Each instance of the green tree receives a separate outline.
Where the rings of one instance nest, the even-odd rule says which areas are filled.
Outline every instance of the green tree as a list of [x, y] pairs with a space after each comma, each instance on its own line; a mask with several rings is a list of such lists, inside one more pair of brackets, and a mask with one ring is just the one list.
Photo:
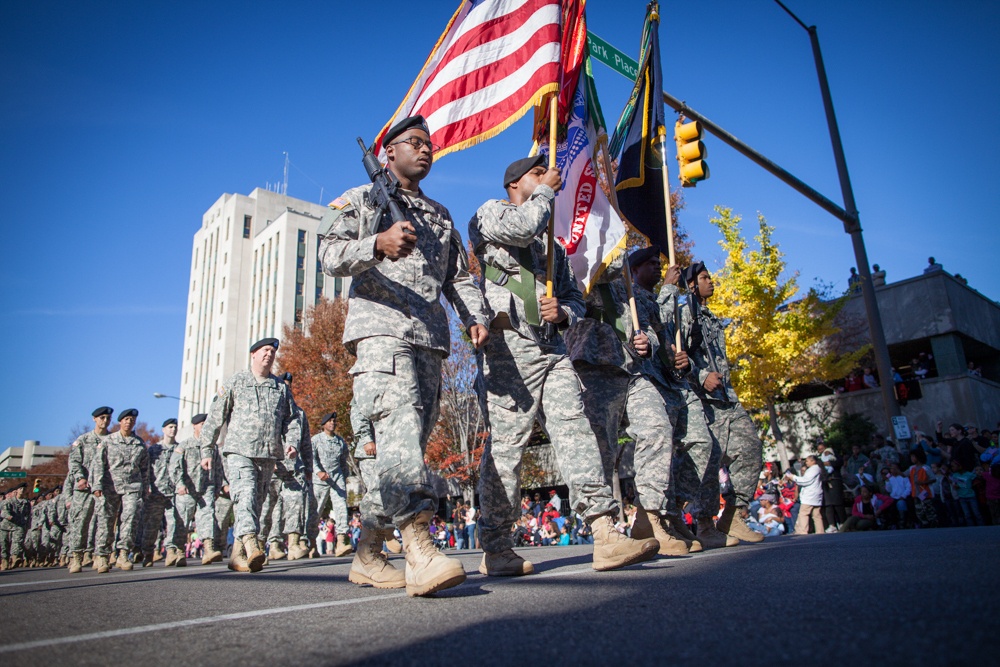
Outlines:
[[876, 425], [866, 416], [854, 413], [847, 413], [828, 425], [824, 430], [824, 442], [842, 457], [849, 455], [853, 444], [863, 446], [870, 442], [877, 429]]

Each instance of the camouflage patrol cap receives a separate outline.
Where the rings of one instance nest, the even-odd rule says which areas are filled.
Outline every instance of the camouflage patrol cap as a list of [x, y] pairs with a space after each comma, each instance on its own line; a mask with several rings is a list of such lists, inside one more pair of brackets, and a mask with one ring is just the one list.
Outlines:
[[546, 156], [539, 154], [533, 157], [527, 157], [519, 159], [511, 163], [505, 170], [503, 186], [505, 188], [512, 183], [516, 182], [535, 167], [540, 166], [545, 166], [546, 162]]
[[700, 273], [707, 270], [703, 261], [696, 261], [684, 270], [683, 277], [685, 284], [689, 284], [695, 280]]
[[137, 418], [139, 413], [137, 409], [133, 408], [129, 408], [122, 411], [118, 416], [118, 422], [122, 421], [125, 417], [132, 417]]
[[162, 427], [165, 427], [169, 425], [177, 425], [177, 422], [178, 423], [176, 418], [169, 418], [163, 422]]
[[92, 416], [96, 418], [97, 417], [105, 415], [113, 415], [113, 409], [107, 406], [103, 406], [96, 409], [92, 412]]
[[193, 416], [191, 420], [192, 425], [202, 424], [207, 418], [207, 414], [203, 413], [200, 413]]
[[270, 346], [276, 349], [279, 347], [279, 343], [278, 339], [274, 338], [263, 338], [254, 343], [250, 348], [250, 352], [251, 354], [262, 347], [266, 346]]
[[385, 134], [381, 143], [384, 149], [394, 139], [408, 130], [414, 128], [421, 129], [430, 136], [430, 131], [424, 118], [420, 114], [402, 119], [391, 127]]

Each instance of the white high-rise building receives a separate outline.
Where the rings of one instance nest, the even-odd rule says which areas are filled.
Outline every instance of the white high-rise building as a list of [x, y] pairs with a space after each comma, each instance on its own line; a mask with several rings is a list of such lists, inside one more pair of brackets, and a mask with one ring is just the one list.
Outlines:
[[305, 311], [322, 297], [333, 298], [345, 295], [349, 279], [324, 277], [317, 259], [318, 239], [316, 232], [326, 207], [258, 188], [249, 195], [224, 194], [204, 213], [201, 227], [194, 235], [181, 377], [179, 429], [184, 432], [194, 414], [207, 411], [212, 399], [226, 378], [249, 365], [249, 345], [264, 337], [281, 337], [283, 325], [301, 325]]

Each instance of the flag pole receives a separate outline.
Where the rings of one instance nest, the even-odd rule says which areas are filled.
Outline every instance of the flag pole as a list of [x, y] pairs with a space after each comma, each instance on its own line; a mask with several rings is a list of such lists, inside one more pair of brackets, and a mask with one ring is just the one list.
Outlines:
[[[628, 222], [620, 210], [617, 198], [617, 192], [614, 186], [614, 181], [610, 158], [608, 152], [607, 137], [606, 133], [601, 133], [598, 139], [598, 149], [601, 156], [601, 162], [608, 180], [611, 205], [622, 220]], [[633, 281], [630, 267], [626, 258], [624, 262], [623, 273], [634, 333], [640, 333], [636, 302], [633, 289]]]
[[[550, 98], [549, 112], [549, 154], [548, 169], [556, 168], [557, 133], [558, 113], [558, 93], [553, 93]], [[554, 254], [555, 212], [553, 203], [553, 209], [550, 215], [548, 225], [546, 283], [546, 297], [553, 298]]]
[[[663, 192], [668, 248], [668, 261], [670, 266], [676, 265], [676, 260], [674, 237], [674, 229], [670, 199], [669, 182], [667, 170], [667, 143], [666, 134], [664, 128], [659, 128], [662, 159], [662, 168], [661, 173], [663, 185]], [[677, 302], [675, 298], [674, 318], [675, 328], [675, 344], [676, 350], [681, 350], [681, 337], [680, 324], [678, 316]]]

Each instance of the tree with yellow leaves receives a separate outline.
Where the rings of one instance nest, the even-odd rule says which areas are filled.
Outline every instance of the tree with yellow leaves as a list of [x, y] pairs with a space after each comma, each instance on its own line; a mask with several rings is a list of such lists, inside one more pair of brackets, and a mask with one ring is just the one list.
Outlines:
[[749, 409], [767, 409], [772, 433], [776, 441], [783, 468], [788, 468], [787, 452], [778, 422], [775, 404], [784, 400], [792, 389], [803, 384], [826, 381], [845, 376], [867, 352], [867, 348], [845, 353], [836, 350], [827, 342], [838, 331], [834, 319], [845, 303], [845, 298], [827, 299], [814, 287], [800, 297], [797, 271], [783, 278], [787, 262], [772, 237], [775, 228], [768, 225], [763, 215], [758, 214], [758, 233], [754, 239], [755, 249], [745, 238], [741, 229], [741, 217], [733, 214], [732, 209], [716, 206], [717, 216], [709, 220], [722, 234], [720, 245], [726, 253], [724, 267], [713, 275], [715, 290], [711, 305], [712, 309], [719, 317], [730, 321], [726, 331], [726, 343], [733, 385], [743, 405]]

